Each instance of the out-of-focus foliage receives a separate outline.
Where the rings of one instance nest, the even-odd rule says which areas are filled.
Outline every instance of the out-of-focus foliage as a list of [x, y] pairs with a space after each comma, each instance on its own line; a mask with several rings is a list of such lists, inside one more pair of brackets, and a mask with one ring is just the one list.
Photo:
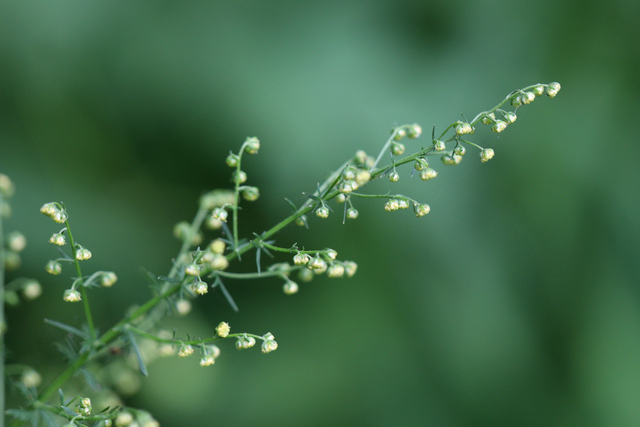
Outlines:
[[[194, 360], [162, 360], [151, 365], [140, 391], [126, 403], [148, 409], [164, 425], [440, 425], [444, 426], [635, 425], [640, 424], [640, 306], [638, 164], [640, 147], [633, 126], [640, 111], [637, 71], [640, 67], [639, 3], [630, 1], [492, 2], [397, 1], [393, 2], [123, 2], [4, 2], [0, 7], [0, 171], [9, 175], [17, 186], [10, 227], [22, 230], [30, 242], [19, 274], [38, 277], [44, 285], [44, 298], [8, 311], [8, 359], [52, 369], [43, 373], [49, 380], [63, 362], [52, 345], [62, 334], [42, 323], [44, 317], [72, 323], [82, 318], [81, 308], [61, 303], [65, 278], [44, 276], [43, 265], [56, 254], [46, 242], [52, 226], [37, 210], [44, 201], [63, 200], [73, 215], [74, 235], [92, 250], [95, 269], [115, 270], [120, 280], [112, 290], [98, 290], [97, 322], [106, 330], [135, 302], [140, 304], [150, 292], [138, 267], [165, 275], [179, 246], [171, 237], [172, 224], [191, 217], [202, 191], [231, 185], [224, 157], [250, 134], [261, 138], [261, 154], [247, 162], [248, 184], [260, 187], [261, 199], [242, 212], [244, 232], [262, 231], [290, 212], [283, 196], [296, 201], [358, 149], [377, 150], [395, 124], [418, 122], [427, 130], [493, 106], [513, 89], [537, 82], [559, 81], [564, 87], [556, 99], [540, 99], [519, 111], [518, 121], [498, 137], [485, 129], [477, 132], [479, 144], [495, 148], [496, 158], [482, 166], [473, 153], [457, 168], [439, 167], [438, 179], [424, 183], [403, 168], [397, 192], [408, 187], [430, 204], [433, 212], [421, 220], [406, 212], [387, 213], [376, 201], [359, 202], [360, 219], [343, 226], [337, 214], [326, 220], [312, 219], [310, 231], [289, 230], [279, 235], [279, 243], [335, 248], [343, 259], [355, 259], [361, 268], [351, 280], [317, 279], [294, 296], [284, 296], [279, 281], [227, 284], [241, 310], [234, 315], [219, 293], [201, 298], [192, 321], [178, 321], [180, 334], [207, 335], [223, 319], [235, 330], [272, 331], [281, 345], [276, 353], [237, 352], [229, 342], [215, 366], [201, 369]], [[408, 149], [429, 143], [428, 134]]]

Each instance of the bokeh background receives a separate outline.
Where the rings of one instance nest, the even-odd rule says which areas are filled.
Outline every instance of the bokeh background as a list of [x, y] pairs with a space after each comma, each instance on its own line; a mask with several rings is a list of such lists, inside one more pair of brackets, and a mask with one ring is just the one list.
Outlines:
[[[512, 90], [539, 82], [560, 81], [563, 89], [554, 100], [544, 97], [518, 111], [519, 120], [499, 137], [480, 127], [472, 140], [497, 151], [493, 161], [481, 165], [473, 149], [458, 168], [437, 167], [440, 177], [425, 184], [402, 168], [400, 183], [376, 182], [370, 191], [404, 192], [431, 205], [432, 213], [418, 220], [409, 212], [386, 213], [378, 200], [359, 201], [360, 218], [343, 226], [338, 213], [323, 221], [312, 217], [309, 230], [288, 229], [279, 236], [279, 244], [336, 249], [341, 259], [357, 260], [360, 270], [352, 280], [317, 278], [294, 296], [284, 296], [279, 280], [225, 283], [241, 309], [234, 314], [218, 291], [201, 298], [190, 317], [168, 320], [182, 334], [209, 336], [218, 322], [226, 319], [234, 331], [273, 332], [281, 347], [274, 353], [239, 352], [225, 342], [215, 367], [199, 368], [197, 359], [156, 361], [126, 405], [149, 409], [163, 425], [223, 425], [640, 426], [639, 146], [635, 126], [639, 111], [640, 2], [577, 0], [526, 2], [504, 0], [275, 2], [55, 1], [3, 2], [0, 8], [0, 172], [10, 175], [18, 188], [7, 229], [20, 229], [29, 240], [21, 269], [9, 275], [37, 277], [45, 287], [43, 298], [8, 310], [8, 359], [36, 366], [49, 381], [64, 363], [53, 342], [65, 340], [61, 332], [43, 324], [44, 317], [79, 325], [83, 308], [60, 301], [69, 276], [47, 277], [42, 266], [57, 253], [46, 240], [58, 227], [37, 211], [44, 201], [63, 200], [70, 211], [76, 238], [94, 252], [84, 268], [115, 270], [121, 281], [112, 289], [93, 293], [97, 323], [106, 330], [134, 303], [143, 303], [151, 292], [139, 268], [165, 275], [180, 244], [171, 236], [174, 223], [193, 218], [198, 198], [207, 189], [230, 187], [224, 158], [250, 135], [263, 141], [259, 155], [245, 162], [250, 184], [260, 187], [261, 198], [241, 212], [245, 234], [264, 230], [290, 213], [284, 196], [300, 204], [304, 195], [359, 148], [376, 154], [394, 125], [419, 122], [427, 137], [407, 144], [410, 151], [429, 143], [430, 130], [493, 106]], [[14, 392], [9, 405], [20, 404]]]

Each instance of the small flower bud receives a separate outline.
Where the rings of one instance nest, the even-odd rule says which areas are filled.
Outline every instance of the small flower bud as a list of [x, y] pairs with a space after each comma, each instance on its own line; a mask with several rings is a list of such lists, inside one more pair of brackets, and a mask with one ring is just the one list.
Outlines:
[[185, 274], [192, 276], [198, 276], [200, 273], [200, 266], [196, 264], [192, 263], [185, 265]]
[[1, 195], [6, 198], [11, 198], [14, 193], [15, 188], [14, 185], [11, 180], [8, 176], [4, 174], [0, 174], [0, 195]]
[[307, 265], [308, 268], [314, 270], [326, 269], [327, 265], [325, 261], [318, 254], [312, 259], [311, 259]]
[[54, 260], [50, 261], [46, 264], [45, 269], [49, 274], [54, 275], [58, 275], [62, 272], [62, 268], [60, 263]]
[[196, 294], [203, 295], [207, 293], [208, 293], [208, 285], [206, 282], [199, 280], [195, 280], [191, 285], [191, 290]]
[[337, 264], [332, 264], [332, 265], [328, 267], [327, 274], [327, 276], [331, 278], [336, 278], [341, 277], [345, 274], [345, 269], [343, 265]]
[[497, 120], [492, 126], [491, 128], [493, 132], [497, 133], [501, 133], [503, 131], [507, 128], [507, 124], [506, 122], [501, 120]]
[[8, 233], [6, 237], [7, 245], [9, 249], [15, 252], [21, 252], [25, 248], [27, 243], [26, 238], [21, 232], [17, 231], [13, 231]]
[[398, 156], [403, 154], [405, 151], [405, 146], [402, 144], [397, 142], [393, 142], [391, 145], [391, 152], [394, 156]]
[[483, 116], [482, 121], [483, 124], [487, 125], [492, 124], [495, 120], [495, 115], [493, 112]]
[[344, 261], [343, 264], [345, 268], [345, 272], [347, 276], [348, 277], [352, 277], [356, 272], [358, 267], [357, 263], [356, 263], [352, 261]]
[[518, 107], [523, 104], [519, 95], [517, 95], [512, 97], [510, 102], [513, 107]]
[[38, 372], [31, 368], [26, 368], [21, 375], [20, 381], [25, 387], [30, 388], [37, 388], [41, 384], [42, 380], [41, 376]]
[[324, 206], [321, 206], [315, 211], [316, 215], [320, 218], [327, 218], [329, 215], [329, 208], [323, 205]]
[[427, 204], [414, 204], [414, 210], [416, 217], [421, 217], [429, 213], [430, 211], [430, 206]]
[[215, 358], [211, 355], [206, 355], [202, 357], [200, 361], [200, 366], [205, 367], [213, 365], [215, 362]]
[[101, 277], [101, 286], [106, 287], [110, 287], [114, 285], [117, 281], [117, 277], [115, 273], [113, 272], [104, 272]]
[[507, 112], [505, 115], [505, 120], [510, 124], [514, 123], [516, 121], [517, 117], [517, 115], [513, 112]]
[[275, 340], [272, 334], [269, 333], [264, 336], [265, 340], [263, 342], [261, 347], [262, 353], [269, 353], [276, 350], [278, 346], [277, 342]]
[[475, 128], [474, 128], [468, 123], [464, 122], [460, 122], [455, 126], [455, 131], [457, 135], [472, 134], [475, 132]]
[[187, 344], [188, 345], [182, 345], [179, 350], [178, 352], [178, 356], [182, 358], [188, 357], [189, 356], [193, 354], [195, 350], [194, 349], [191, 345]]
[[488, 161], [494, 157], [494, 150], [490, 148], [485, 148], [487, 149], [483, 149], [480, 153], [481, 162], [483, 162], [483, 163]]
[[543, 95], [545, 90], [544, 85], [538, 85], [533, 88], [533, 93], [537, 96]]
[[252, 347], [256, 344], [255, 338], [247, 336], [239, 336], [237, 340], [235, 345], [238, 350], [247, 349]]
[[234, 154], [235, 153], [231, 153], [227, 156], [226, 160], [226, 164], [230, 167], [234, 168], [237, 167], [239, 159], [238, 155]]
[[175, 306], [177, 313], [184, 316], [190, 312], [192, 308], [192, 305], [190, 301], [183, 299], [181, 299], [177, 301]]
[[131, 413], [122, 411], [118, 415], [115, 422], [117, 427], [124, 427], [128, 426], [134, 422], [134, 418], [132, 414]]
[[224, 241], [220, 239], [215, 239], [210, 243], [209, 247], [211, 251], [215, 254], [223, 254], [226, 248], [226, 245]]
[[342, 178], [346, 181], [350, 181], [355, 179], [356, 175], [356, 169], [352, 167], [346, 167], [342, 172]]
[[408, 127], [408, 137], [411, 138], [417, 138], [421, 135], [422, 131], [422, 127], [417, 124], [413, 124]]
[[434, 150], [438, 152], [444, 151], [446, 148], [446, 144], [444, 141], [438, 140], [434, 142]]
[[68, 218], [66, 211], [59, 210], [55, 212], [51, 217], [55, 222], [60, 223], [65, 223], [65, 222]]
[[76, 251], [75, 258], [80, 261], [83, 260], [87, 260], [91, 258], [92, 257], [92, 253], [87, 249], [83, 247], [79, 247]]
[[220, 207], [221, 208], [216, 208], [212, 211], [212, 215], [211, 218], [212, 218], [219, 221], [226, 222], [228, 217], [228, 213], [225, 209]]
[[247, 175], [244, 171], [240, 170], [237, 170], [233, 172], [232, 176], [233, 182], [239, 184], [243, 184], [247, 179]]
[[259, 197], [259, 189], [256, 187], [244, 187], [242, 190], [242, 195], [245, 200], [250, 201], [254, 201], [258, 199]]
[[389, 175], [389, 181], [394, 183], [399, 181], [400, 177], [398, 173], [394, 169]]
[[461, 156], [463, 156], [464, 155], [466, 151], [465, 147], [461, 145], [457, 145], [454, 149], [454, 154]]
[[426, 168], [421, 171], [420, 176], [421, 180], [426, 181], [435, 178], [437, 175], [437, 171], [431, 168]]
[[66, 289], [63, 295], [63, 300], [67, 302], [76, 302], [81, 301], [81, 296], [80, 292], [74, 289]]
[[249, 154], [257, 154], [258, 151], [260, 147], [260, 143], [257, 137], [248, 137], [245, 142], [245, 151]]
[[301, 215], [301, 216], [296, 218], [295, 220], [295, 224], [298, 226], [306, 226], [307, 224], [307, 219], [306, 215]]
[[359, 185], [361, 186], [365, 184], [370, 180], [371, 176], [370, 172], [368, 170], [364, 169], [359, 169], [356, 174], [355, 182]]
[[357, 164], [358, 165], [364, 165], [366, 162], [368, 157], [365, 151], [361, 150], [359, 150], [355, 153], [354, 160]]
[[338, 254], [336, 250], [329, 248], [327, 248], [322, 251], [330, 258], [328, 259], [334, 260], [336, 259]]
[[11, 208], [9, 204], [0, 200], [0, 218], [9, 218], [11, 215]]
[[311, 258], [308, 254], [302, 253], [297, 253], [293, 258], [294, 265], [300, 266], [301, 265], [305, 265], [309, 262]]
[[532, 92], [526, 92], [520, 96], [521, 103], [526, 105], [529, 104], [535, 100], [535, 94]]
[[551, 98], [555, 97], [561, 88], [561, 85], [557, 82], [553, 82], [548, 85], [547, 90], [547, 96]]
[[398, 208], [401, 209], [405, 209], [409, 207], [409, 204], [407, 200], [401, 199], [398, 202]]
[[286, 281], [284, 285], [283, 286], [283, 292], [287, 295], [291, 295], [297, 293], [299, 289], [299, 287], [297, 283], [292, 281]]
[[355, 219], [359, 216], [359, 212], [354, 208], [348, 208], [346, 212], [346, 218], [351, 219]]
[[394, 211], [399, 209], [399, 201], [396, 199], [389, 199], [384, 206], [385, 210], [389, 212]]
[[337, 203], [342, 203], [346, 202], [347, 198], [347, 197], [344, 193], [340, 193], [336, 195], [335, 199]]
[[225, 322], [221, 322], [216, 328], [216, 334], [222, 338], [226, 338], [229, 334], [230, 330], [230, 328], [229, 324]]
[[394, 138], [392, 138], [396, 141], [398, 141], [405, 137], [407, 135], [407, 131], [405, 129], [401, 128], [397, 128], [393, 130], [392, 133], [395, 132]]
[[298, 271], [298, 277], [301, 281], [305, 282], [309, 282], [313, 279], [314, 275], [312, 271], [308, 269], [302, 269]]
[[14, 270], [20, 267], [21, 263], [21, 258], [19, 254], [18, 253], [11, 250], [7, 250], [4, 255], [4, 262], [6, 270], [11, 271], [9, 270]]
[[342, 195], [347, 194], [353, 191], [353, 189], [351, 183], [355, 181], [341, 181], [339, 185], [338, 186], [338, 190]]
[[40, 208], [40, 212], [47, 216], [52, 217], [58, 210], [57, 206], [52, 202], [48, 202], [50, 203], [46, 203]]
[[23, 284], [22, 290], [24, 298], [28, 300], [32, 300], [38, 298], [42, 292], [42, 288], [39, 282], [33, 279], [29, 279], [28, 281]]
[[55, 245], [62, 246], [66, 244], [66, 239], [64, 235], [59, 233], [55, 233], [50, 237], [49, 242]]

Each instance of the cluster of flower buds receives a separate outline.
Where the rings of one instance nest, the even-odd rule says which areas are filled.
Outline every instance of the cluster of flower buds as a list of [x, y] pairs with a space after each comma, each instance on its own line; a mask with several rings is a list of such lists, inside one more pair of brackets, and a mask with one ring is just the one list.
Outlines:
[[239, 336], [235, 344], [237, 349], [240, 350], [247, 349], [252, 347], [256, 344], [256, 340], [252, 337], [245, 334], [246, 335]]
[[[131, 427], [135, 426], [150, 427], [160, 427], [159, 422], [152, 417], [148, 412], [137, 409], [128, 408], [119, 412], [115, 420], [115, 426], [120, 427]], [[112, 425], [105, 423], [111, 420], [104, 420], [105, 427]]]
[[[331, 278], [337, 278], [345, 276], [351, 277], [356, 273], [357, 265], [354, 261], [337, 261], [337, 252], [332, 249], [328, 248], [321, 251], [315, 252], [315, 256], [311, 256], [309, 252], [299, 252], [294, 255], [293, 262], [295, 266], [305, 266], [306, 268], [299, 270], [300, 279], [306, 282], [311, 280], [314, 275], [322, 274], [326, 272], [327, 276]], [[289, 282], [295, 285], [295, 291], [297, 291], [297, 284], [289, 281], [285, 285], [285, 293], [295, 293], [286, 291]]]
[[40, 212], [49, 217], [57, 223], [64, 223], [68, 220], [68, 215], [66, 211], [62, 206], [57, 203], [53, 202], [47, 202], [40, 208]]

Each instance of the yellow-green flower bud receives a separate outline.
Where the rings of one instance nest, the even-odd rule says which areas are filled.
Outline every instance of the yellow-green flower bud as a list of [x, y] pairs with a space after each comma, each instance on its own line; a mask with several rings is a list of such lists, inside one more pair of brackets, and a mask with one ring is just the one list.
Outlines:
[[463, 156], [466, 152], [466, 151], [465, 147], [461, 145], [457, 145], [454, 149], [454, 154], [461, 156]]
[[405, 147], [403, 144], [396, 142], [392, 142], [391, 147], [391, 152], [394, 156], [398, 156], [403, 154], [405, 151]]
[[396, 132], [395, 133], [393, 140], [398, 141], [405, 137], [407, 135], [407, 131], [405, 129], [401, 128], [397, 128], [393, 130], [392, 129], [392, 133]]
[[237, 170], [233, 172], [232, 177], [234, 183], [241, 184], [245, 183], [247, 179], [247, 175], [244, 171], [240, 170]]
[[284, 283], [283, 288], [283, 292], [287, 295], [291, 295], [297, 293], [299, 289], [299, 287], [297, 283], [289, 280]]
[[394, 183], [399, 181], [400, 177], [398, 173], [394, 169], [389, 175], [389, 181]]
[[251, 187], [247, 186], [242, 189], [242, 195], [245, 200], [250, 201], [254, 201], [258, 199], [259, 197], [259, 189], [256, 187]]
[[327, 218], [329, 215], [329, 208], [325, 206], [320, 206], [315, 212], [318, 217], [321, 218]]
[[533, 93], [537, 96], [543, 95], [545, 90], [544, 85], [538, 85], [533, 88]]
[[14, 185], [11, 180], [8, 176], [4, 174], [0, 174], [0, 195], [1, 195], [5, 198], [11, 198], [14, 193], [15, 188]]
[[302, 269], [298, 271], [298, 277], [301, 281], [305, 282], [309, 282], [313, 279], [314, 275], [312, 271], [308, 269]]
[[191, 355], [195, 352], [194, 348], [191, 345], [187, 344], [181, 346], [178, 352], [178, 356], [182, 358], [183, 358], [187, 357]]
[[354, 208], [348, 208], [346, 212], [346, 218], [351, 219], [355, 219], [359, 216], [359, 212]]
[[344, 261], [343, 264], [345, 268], [345, 272], [347, 276], [348, 277], [352, 277], [356, 272], [358, 267], [357, 263], [356, 263], [352, 261]]
[[81, 301], [81, 293], [74, 289], [68, 289], [64, 291], [63, 300], [66, 302], [76, 302]]
[[222, 338], [226, 338], [229, 334], [230, 330], [230, 328], [229, 324], [225, 322], [221, 322], [216, 328], [216, 334]]
[[230, 167], [235, 168], [233, 167], [237, 167], [239, 159], [239, 156], [233, 153], [230, 153], [226, 159], [226, 164]]
[[434, 150], [438, 152], [444, 151], [446, 148], [446, 144], [444, 141], [438, 140], [434, 142]]
[[76, 251], [75, 258], [80, 261], [83, 260], [87, 260], [91, 258], [92, 257], [92, 253], [87, 249], [83, 247], [79, 247]]
[[258, 151], [260, 147], [260, 143], [257, 137], [250, 137], [246, 139], [245, 144], [245, 151], [249, 154], [257, 154]]
[[60, 233], [55, 233], [50, 237], [49, 242], [51, 243], [60, 246], [62, 246], [66, 244], [66, 239], [64, 235]]
[[356, 173], [355, 182], [360, 186], [361, 186], [365, 184], [371, 179], [371, 175], [369, 171], [365, 169], [359, 169]]
[[421, 180], [426, 181], [435, 178], [437, 175], [437, 171], [431, 168], [426, 168], [421, 171], [420, 176]]
[[507, 112], [505, 115], [505, 120], [510, 124], [514, 123], [517, 119], [517, 115], [513, 112]]
[[327, 267], [326, 261], [325, 261], [318, 255], [315, 256], [315, 257], [311, 259], [307, 265], [308, 268], [313, 270], [317, 270], [326, 269]]
[[343, 265], [337, 264], [332, 264], [332, 265], [328, 267], [327, 274], [327, 276], [331, 278], [336, 278], [341, 277], [345, 274], [345, 269]]
[[306, 215], [301, 215], [301, 216], [296, 218], [295, 220], [295, 224], [300, 227], [308, 225], [307, 224], [307, 219]]
[[492, 126], [491, 128], [493, 132], [497, 133], [501, 133], [503, 131], [507, 128], [507, 124], [506, 122], [501, 120], [497, 120]]
[[49, 274], [54, 275], [58, 275], [62, 272], [62, 268], [60, 263], [54, 260], [50, 261], [46, 264], [45, 269]]
[[101, 286], [106, 287], [110, 287], [114, 285], [117, 281], [117, 277], [115, 273], [113, 272], [104, 272], [101, 277]]
[[226, 222], [228, 217], [228, 213], [225, 209], [220, 207], [221, 208], [216, 208], [212, 211], [212, 215], [211, 217], [215, 220]]
[[211, 251], [215, 254], [223, 254], [226, 248], [226, 245], [224, 241], [220, 239], [215, 239], [210, 243], [209, 247]]
[[261, 347], [262, 353], [269, 353], [276, 350], [278, 347], [278, 345], [273, 336], [270, 332], [264, 336], [264, 340]]
[[553, 82], [548, 85], [547, 90], [547, 96], [551, 98], [555, 97], [561, 88], [561, 85], [557, 82]]
[[413, 124], [408, 127], [408, 137], [411, 138], [417, 138], [421, 135], [422, 131], [422, 127], [417, 124]]
[[456, 134], [459, 135], [472, 134], [475, 132], [475, 128], [474, 128], [468, 123], [464, 122], [460, 122], [456, 125], [455, 130]]
[[329, 248], [327, 248], [323, 250], [324, 254], [330, 258], [328, 259], [334, 260], [336, 259], [338, 254], [336, 250]]
[[42, 294], [42, 287], [39, 282], [33, 279], [30, 279], [24, 283], [22, 287], [22, 292], [25, 299], [30, 300], [36, 299], [38, 297]]
[[298, 266], [302, 265], [306, 265], [310, 260], [311, 258], [308, 254], [304, 253], [296, 253], [298, 254], [294, 255], [293, 260], [294, 264]]
[[495, 115], [493, 112], [483, 116], [482, 121], [483, 124], [487, 125], [492, 124], [495, 120]]
[[427, 204], [414, 204], [414, 210], [416, 217], [421, 217], [429, 213], [430, 211], [430, 206]]
[[191, 289], [195, 294], [202, 295], [208, 293], [208, 285], [205, 281], [197, 280], [191, 284]]
[[488, 161], [494, 157], [494, 150], [490, 148], [485, 148], [487, 149], [483, 149], [480, 154], [481, 162], [483, 162], [483, 163]]

